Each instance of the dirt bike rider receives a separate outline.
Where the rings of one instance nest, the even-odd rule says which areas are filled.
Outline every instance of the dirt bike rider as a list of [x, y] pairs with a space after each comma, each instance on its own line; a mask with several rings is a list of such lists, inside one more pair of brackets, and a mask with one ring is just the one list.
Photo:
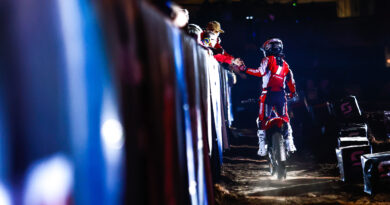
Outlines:
[[283, 48], [283, 44], [281, 40], [276, 38], [274, 38], [265, 42], [262, 47], [263, 52], [265, 52], [265, 56], [262, 60], [259, 67], [255, 69], [253, 68], [247, 68], [241, 65], [240, 70], [248, 74], [253, 75], [258, 77], [262, 77], [263, 84], [262, 85], [262, 93], [260, 97], [259, 107], [259, 116], [257, 120], [258, 128], [259, 128], [257, 133], [259, 140], [259, 146], [258, 155], [263, 156], [267, 155], [265, 129], [265, 123], [271, 115], [273, 108], [278, 116], [282, 117], [287, 123], [287, 128], [285, 133], [286, 145], [288, 151], [292, 152], [296, 151], [293, 139], [291, 126], [289, 120], [287, 109], [287, 102], [285, 92], [285, 85], [286, 83], [290, 91], [290, 98], [297, 96], [294, 78], [288, 64], [284, 59]]

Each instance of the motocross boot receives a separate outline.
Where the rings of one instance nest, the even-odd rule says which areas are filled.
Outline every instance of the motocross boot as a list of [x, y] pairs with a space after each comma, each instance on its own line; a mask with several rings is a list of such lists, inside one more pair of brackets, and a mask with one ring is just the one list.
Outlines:
[[296, 148], [294, 144], [292, 133], [292, 129], [290, 123], [287, 123], [288, 127], [287, 131], [286, 142], [285, 140], [287, 151], [292, 153], [296, 151]]
[[267, 154], [266, 141], [265, 143], [266, 138], [265, 134], [265, 130], [260, 130], [260, 128], [257, 132], [257, 135], [259, 139], [259, 148], [257, 154], [260, 156], [266, 156]]

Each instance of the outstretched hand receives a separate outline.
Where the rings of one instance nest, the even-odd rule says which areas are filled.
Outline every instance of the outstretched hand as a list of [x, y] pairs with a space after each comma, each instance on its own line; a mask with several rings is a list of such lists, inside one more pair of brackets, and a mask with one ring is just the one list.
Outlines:
[[240, 66], [244, 64], [243, 60], [239, 58], [235, 58], [232, 62], [231, 64], [238, 66]]
[[242, 59], [239, 58], [235, 58], [230, 65], [233, 71], [244, 72], [246, 69], [246, 67]]

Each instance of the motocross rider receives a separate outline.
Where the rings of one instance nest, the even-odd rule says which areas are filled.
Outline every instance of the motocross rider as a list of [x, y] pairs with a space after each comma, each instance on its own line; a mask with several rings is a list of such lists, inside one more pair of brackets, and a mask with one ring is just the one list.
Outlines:
[[274, 38], [265, 42], [262, 47], [262, 51], [266, 54], [262, 60], [259, 67], [255, 69], [253, 68], [247, 68], [241, 65], [240, 70], [248, 74], [253, 75], [258, 77], [262, 77], [263, 84], [262, 85], [262, 92], [259, 101], [259, 116], [257, 120], [258, 128], [257, 135], [259, 139], [259, 146], [258, 155], [265, 156], [267, 153], [266, 147], [265, 124], [272, 112], [273, 109], [278, 116], [283, 118], [287, 123], [287, 128], [284, 134], [286, 141], [286, 146], [288, 151], [292, 152], [297, 151], [293, 141], [292, 131], [288, 116], [285, 89], [285, 85], [286, 83], [290, 91], [289, 96], [290, 98], [297, 96], [296, 91], [295, 83], [292, 72], [284, 59], [283, 48], [283, 44], [281, 40], [276, 38]]

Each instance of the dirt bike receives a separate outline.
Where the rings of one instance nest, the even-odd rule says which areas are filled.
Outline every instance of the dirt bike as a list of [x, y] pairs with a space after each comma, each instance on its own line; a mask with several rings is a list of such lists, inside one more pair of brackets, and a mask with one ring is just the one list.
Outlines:
[[[269, 119], [265, 122], [266, 138], [268, 146], [267, 151], [268, 149], [268, 155], [270, 172], [272, 176], [277, 175], [277, 179], [285, 179], [287, 174], [286, 163], [288, 157], [290, 153], [288, 153], [285, 143], [285, 138], [288, 127], [287, 126], [287, 122], [282, 118], [278, 116], [273, 112]], [[250, 99], [241, 101], [241, 103], [251, 103], [258, 102], [258, 100]], [[298, 98], [288, 98], [287, 96], [287, 101], [296, 101]], [[290, 95], [285, 95], [288, 96]]]

